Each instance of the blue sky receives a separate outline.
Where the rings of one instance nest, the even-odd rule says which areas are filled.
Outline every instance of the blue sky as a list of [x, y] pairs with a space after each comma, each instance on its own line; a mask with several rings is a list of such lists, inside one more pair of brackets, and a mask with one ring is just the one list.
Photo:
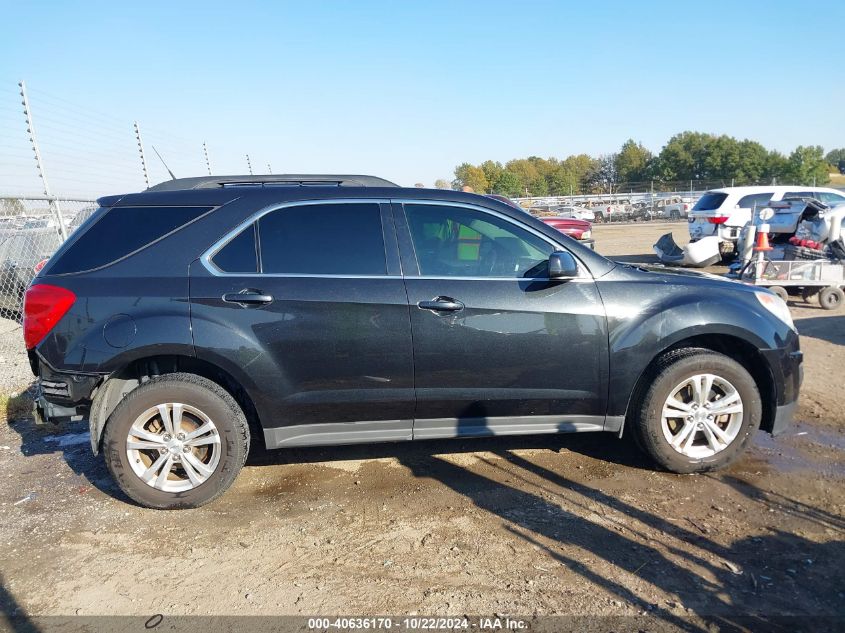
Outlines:
[[[0, 164], [0, 189], [8, 189], [20, 170], [31, 170], [18, 144], [17, 80], [27, 79], [40, 139], [54, 144], [44, 157], [60, 185], [107, 189], [138, 171], [130, 127], [136, 119], [180, 176], [202, 173], [201, 142], [208, 141], [215, 172], [246, 172], [245, 153], [249, 153], [256, 171], [293, 172], [361, 172], [381, 175], [407, 185], [451, 177], [454, 166], [461, 161], [612, 152], [631, 136], [656, 152], [673, 133], [690, 129], [748, 137], [785, 152], [800, 144], [845, 147], [843, 62], [837, 34], [845, 20], [845, 2], [832, 2], [374, 2], [1, 2], [5, 34], [0, 40], [0, 113], [0, 147], [14, 147]], [[147, 147], [154, 181], [165, 176]], [[92, 147], [88, 155], [76, 145]]]

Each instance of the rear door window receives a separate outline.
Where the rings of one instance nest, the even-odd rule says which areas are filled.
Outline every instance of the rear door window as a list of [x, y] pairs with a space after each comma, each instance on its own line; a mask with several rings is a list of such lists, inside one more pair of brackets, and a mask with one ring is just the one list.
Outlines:
[[145, 247], [191, 222], [213, 208], [208, 206], [200, 207], [115, 207], [110, 209], [76, 239], [70, 246], [49, 268], [49, 274], [75, 273], [96, 269], [113, 263]]
[[737, 206], [743, 209], [763, 208], [770, 203], [773, 193], [769, 192], [770, 193], [760, 193], [747, 195], [740, 199]]
[[694, 207], [692, 211], [714, 211], [719, 209], [727, 198], [729, 194], [718, 192], [707, 192], [700, 198]]
[[263, 273], [348, 276], [353, 275], [377, 276], [386, 274], [386, 260], [380, 208], [377, 203], [336, 203], [285, 207], [271, 212], [258, 220], [261, 268]]

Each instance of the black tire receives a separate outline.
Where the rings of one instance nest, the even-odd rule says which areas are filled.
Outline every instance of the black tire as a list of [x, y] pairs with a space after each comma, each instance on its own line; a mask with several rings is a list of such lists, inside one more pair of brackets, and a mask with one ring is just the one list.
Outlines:
[[845, 294], [839, 287], [833, 286], [822, 288], [818, 296], [819, 305], [826, 310], [834, 310], [839, 308], [845, 299]]
[[[743, 366], [727, 356], [706, 349], [687, 348], [668, 353], [659, 359], [646, 377], [645, 387], [638, 402], [633, 403], [631, 425], [638, 446], [661, 467], [669, 471], [681, 474], [705, 472], [720, 469], [732, 463], [742, 454], [760, 425], [762, 413], [762, 404], [759, 391], [753, 378]], [[743, 409], [742, 423], [733, 441], [724, 449], [708, 457], [692, 458], [674, 449], [664, 435], [661, 424], [663, 406], [674, 387], [688, 378], [701, 373], [711, 373], [728, 380], [736, 389], [742, 399]]]
[[780, 297], [786, 303], [789, 299], [789, 294], [785, 288], [781, 286], [769, 286], [769, 290]]
[[[155, 377], [128, 394], [109, 417], [104, 431], [103, 451], [108, 469], [123, 492], [142, 506], [158, 509], [174, 509], [195, 508], [211, 502], [222, 494], [232, 483], [245, 462], [249, 450], [250, 436], [247, 421], [241, 409], [231, 395], [214, 382], [193, 374], [177, 373]], [[135, 472], [129, 462], [126, 443], [132, 425], [139, 416], [152, 407], [169, 402], [176, 402], [191, 406], [203, 412], [213, 421], [220, 439], [219, 445], [220, 455], [215, 469], [206, 480], [192, 489], [179, 492], [160, 490], [144, 482]]]

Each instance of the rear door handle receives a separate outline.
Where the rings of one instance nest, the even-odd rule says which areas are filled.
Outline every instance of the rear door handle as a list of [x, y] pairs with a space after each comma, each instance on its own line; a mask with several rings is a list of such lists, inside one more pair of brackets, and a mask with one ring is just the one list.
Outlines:
[[244, 306], [255, 307], [272, 303], [274, 299], [271, 295], [261, 293], [260, 291], [242, 291], [237, 293], [228, 293], [223, 295], [222, 299], [226, 302], [240, 304]]
[[444, 297], [440, 296], [428, 301], [421, 301], [417, 303], [418, 308], [425, 310], [429, 310], [437, 312], [453, 312], [462, 310], [466, 306], [461, 302], [449, 297]]

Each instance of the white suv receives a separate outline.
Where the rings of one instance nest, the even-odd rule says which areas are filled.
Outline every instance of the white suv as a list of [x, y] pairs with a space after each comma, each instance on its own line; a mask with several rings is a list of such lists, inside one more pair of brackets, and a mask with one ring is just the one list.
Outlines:
[[845, 192], [829, 188], [790, 186], [755, 186], [751, 187], [732, 187], [710, 190], [701, 197], [689, 213], [689, 227], [690, 241], [696, 241], [716, 234], [720, 239], [720, 250], [724, 253], [730, 252], [739, 238], [741, 229], [752, 220], [752, 213], [767, 206], [770, 202], [795, 197], [813, 197], [830, 206], [845, 203]]

